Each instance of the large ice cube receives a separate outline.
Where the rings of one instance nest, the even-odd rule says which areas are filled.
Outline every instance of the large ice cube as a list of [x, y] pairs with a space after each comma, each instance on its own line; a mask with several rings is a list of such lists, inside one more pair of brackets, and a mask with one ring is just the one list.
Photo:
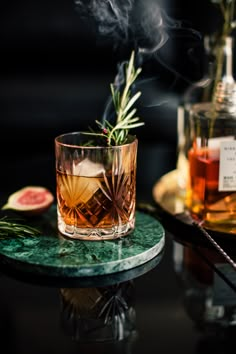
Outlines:
[[97, 177], [102, 176], [105, 171], [104, 166], [100, 163], [95, 163], [90, 160], [87, 158], [86, 158], [77, 164], [73, 163], [73, 175], [87, 177]]
[[105, 172], [104, 166], [102, 164], [93, 162], [87, 158], [78, 163], [73, 162], [73, 166], [72, 171], [73, 175], [78, 177], [74, 177], [74, 181], [72, 190], [74, 205], [78, 203], [87, 203], [96, 192], [99, 188], [99, 182], [96, 177], [101, 177]]

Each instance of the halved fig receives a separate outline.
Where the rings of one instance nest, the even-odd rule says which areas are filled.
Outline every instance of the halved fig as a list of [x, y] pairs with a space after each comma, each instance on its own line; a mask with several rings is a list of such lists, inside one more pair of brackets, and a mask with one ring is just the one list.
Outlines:
[[34, 215], [38, 215], [44, 213], [52, 204], [54, 200], [54, 196], [49, 190], [44, 187], [40, 186], [28, 186], [21, 189], [10, 195], [6, 204], [1, 209], [11, 209], [29, 216]]

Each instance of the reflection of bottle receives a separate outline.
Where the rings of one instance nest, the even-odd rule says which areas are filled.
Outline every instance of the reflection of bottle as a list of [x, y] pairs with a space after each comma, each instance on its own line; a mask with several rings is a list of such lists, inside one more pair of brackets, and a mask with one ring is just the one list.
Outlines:
[[62, 308], [61, 315], [62, 326], [67, 333], [72, 336], [74, 340], [81, 342], [95, 342], [120, 341], [135, 336], [136, 330], [136, 322], [134, 304], [134, 288], [132, 280], [115, 285], [92, 288], [62, 288], [61, 291]]
[[219, 49], [219, 55], [221, 55], [222, 76], [217, 84], [214, 96], [212, 102], [202, 103], [196, 104], [192, 106], [190, 119], [191, 125], [191, 137], [193, 142], [188, 154], [189, 166], [189, 183], [187, 197], [187, 205], [193, 213], [197, 215], [208, 223], [225, 223], [229, 226], [235, 224], [236, 208], [236, 194], [232, 194], [236, 189], [236, 143], [235, 139], [236, 135], [236, 85], [233, 77], [232, 64], [232, 38], [227, 36], [226, 40], [222, 39], [222, 45]]
[[236, 287], [236, 274], [233, 268], [225, 262], [224, 258], [218, 253], [215, 250], [198, 246], [194, 248], [190, 245], [183, 245], [174, 241], [174, 262], [175, 270], [181, 280], [184, 294], [184, 306], [187, 313], [194, 322], [199, 330], [215, 331], [236, 326], [236, 295], [235, 290], [231, 288], [225, 280], [225, 278]]

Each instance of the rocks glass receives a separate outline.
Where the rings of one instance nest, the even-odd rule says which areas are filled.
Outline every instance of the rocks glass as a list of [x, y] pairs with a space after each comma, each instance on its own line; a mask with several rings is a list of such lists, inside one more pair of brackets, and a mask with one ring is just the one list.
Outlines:
[[61, 135], [55, 138], [56, 167], [57, 193], [58, 225], [59, 232], [73, 239], [95, 240], [112, 239], [121, 237], [126, 235], [133, 231], [135, 224], [136, 186], [136, 173], [137, 151], [138, 142], [135, 136], [129, 136], [127, 143], [119, 146], [106, 146], [98, 145], [94, 140], [94, 136], [80, 132], [73, 132]]

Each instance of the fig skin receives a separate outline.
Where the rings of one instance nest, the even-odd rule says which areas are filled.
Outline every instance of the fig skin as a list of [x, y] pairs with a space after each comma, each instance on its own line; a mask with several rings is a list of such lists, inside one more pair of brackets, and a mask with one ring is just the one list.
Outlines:
[[46, 188], [41, 186], [27, 186], [17, 191], [10, 195], [6, 204], [2, 208], [2, 210], [10, 209], [20, 213], [26, 216], [33, 216], [40, 215], [47, 211], [50, 207], [54, 201], [54, 197], [52, 193]]

